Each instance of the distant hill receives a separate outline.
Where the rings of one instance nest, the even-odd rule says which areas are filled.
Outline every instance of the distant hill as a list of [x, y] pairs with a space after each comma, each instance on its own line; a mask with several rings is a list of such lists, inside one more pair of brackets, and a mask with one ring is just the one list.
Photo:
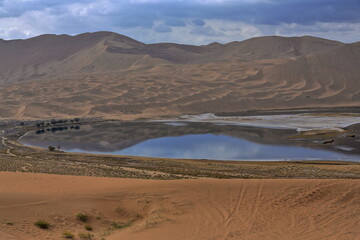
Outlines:
[[100, 116], [121, 118], [150, 117], [173, 114], [253, 110], [291, 108], [350, 106], [360, 106], [360, 43], [346, 44], [340, 42], [308, 36], [300, 37], [285, 37], [271, 36], [254, 38], [243, 41], [224, 44], [215, 43], [201, 46], [184, 45], [171, 43], [145, 44], [125, 36], [110, 32], [83, 33], [77, 36], [59, 35], [44, 35], [24, 40], [0, 40], [0, 118], [30, 118], [84, 116]]

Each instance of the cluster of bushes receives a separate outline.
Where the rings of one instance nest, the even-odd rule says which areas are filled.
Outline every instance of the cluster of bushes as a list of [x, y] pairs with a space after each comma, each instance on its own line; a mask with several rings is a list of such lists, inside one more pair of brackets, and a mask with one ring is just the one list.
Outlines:
[[44, 121], [38, 121], [36, 124], [36, 125], [38, 128], [46, 126], [54, 125], [59, 124], [65, 124], [70, 122], [71, 123], [76, 123], [80, 122], [80, 118], [74, 118], [72, 119], [52, 119], [48, 122]]
[[72, 123], [76, 122], [76, 123], [80, 121], [80, 118], [75, 118], [73, 119], [61, 119], [55, 120], [57, 119], [53, 119], [49, 122], [53, 125], [60, 124], [68, 123], [68, 122]]
[[38, 130], [37, 129], [36, 134], [41, 134], [45, 133], [45, 130], [43, 129], [42, 130]]
[[[89, 232], [93, 231], [93, 227], [90, 225], [89, 224], [85, 224], [84, 227], [85, 230], [90, 231], [88, 232], [80, 232], [78, 235], [81, 240], [91, 240], [95, 237], [94, 236], [91, 232], [90, 234]], [[44, 220], [38, 220], [33, 224], [39, 228], [44, 229], [49, 229], [51, 226], [51, 224]], [[89, 221], [89, 216], [85, 213], [84, 213], [81, 212], [76, 214], [76, 218], [77, 220], [85, 223]], [[64, 231], [62, 235], [63, 238], [66, 239], [75, 239], [75, 234], [70, 231]]]
[[[92, 233], [94, 229], [89, 223], [89, 220], [91, 220], [91, 217], [86, 213], [82, 212], [78, 212], [75, 216], [75, 219], [80, 222], [82, 222], [83, 226], [86, 231], [87, 232], [79, 232], [77, 237], [81, 240], [93, 240], [94, 238], [94, 234]], [[138, 214], [137, 214], [135, 218], [127, 222], [123, 223], [116, 222], [112, 222], [109, 229], [103, 234], [103, 236], [107, 236], [108, 235], [112, 232], [118, 229], [123, 229], [132, 226], [133, 223], [138, 219], [142, 218], [142, 216]], [[44, 220], [39, 220], [35, 222], [34, 221], [34, 225], [39, 228], [44, 230], [53, 228], [55, 227], [48, 222]], [[71, 231], [67, 230], [62, 233], [62, 238], [65, 239], [77, 239], [75, 234]], [[98, 220], [102, 219], [101, 218], [100, 216], [96, 216], [97, 221]], [[100, 239], [104, 239], [106, 238], [102, 238]]]
[[[92, 240], [94, 236], [94, 235], [90, 233], [86, 233], [82, 232], [78, 234], [78, 235], [80, 239], [81, 240]], [[67, 231], [63, 233], [63, 238], [66, 239], [75, 239], [75, 235], [71, 232]]]

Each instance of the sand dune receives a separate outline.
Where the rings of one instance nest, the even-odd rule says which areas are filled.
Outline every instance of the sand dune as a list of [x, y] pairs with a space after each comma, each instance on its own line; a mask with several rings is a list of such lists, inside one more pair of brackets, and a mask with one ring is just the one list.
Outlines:
[[97, 32], [74, 36], [60, 35], [45, 35], [25, 40], [0, 41], [0, 118], [30, 118], [84, 116], [99, 116], [115, 118], [155, 117], [161, 115], [175, 115], [191, 113], [216, 112], [229, 112], [251, 110], [320, 107], [349, 106], [359, 106], [360, 96], [358, 76], [360, 67], [360, 43], [346, 44], [329, 40], [306, 36], [289, 38], [272, 36], [255, 38], [243, 41], [224, 44], [215, 43], [203, 46], [182, 45], [169, 43], [145, 44], [121, 35], [109, 32]]
[[[225, 180], [207, 179], [163, 181], [63, 176], [40, 174], [8, 173], [4, 172], [0, 174], [0, 239], [60, 239], [63, 231], [67, 230], [76, 234], [84, 231], [84, 223], [75, 219], [75, 213], [84, 212], [89, 215], [89, 222], [93, 227], [94, 238], [99, 240], [104, 233], [107, 239], [172, 239], [215, 239], [317, 239], [356, 239], [360, 237], [359, 218], [360, 214], [359, 205], [360, 182], [356, 180], [239, 180]], [[40, 230], [32, 224], [39, 219], [43, 219], [52, 224], [49, 230]], [[113, 221], [126, 222], [134, 220], [127, 228], [108, 230]]]

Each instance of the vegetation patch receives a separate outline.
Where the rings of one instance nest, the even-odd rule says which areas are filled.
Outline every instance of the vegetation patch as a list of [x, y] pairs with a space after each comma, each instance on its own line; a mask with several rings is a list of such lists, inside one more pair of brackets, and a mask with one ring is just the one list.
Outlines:
[[116, 229], [122, 229], [127, 228], [131, 226], [133, 222], [133, 220], [131, 221], [129, 221], [125, 223], [115, 222], [114, 221], [111, 225], [111, 228]]
[[74, 239], [75, 237], [75, 236], [72, 232], [66, 231], [64, 232], [63, 233], [63, 238], [68, 239]]
[[38, 220], [34, 223], [35, 225], [36, 226], [42, 229], [49, 229], [50, 225], [47, 221], [42, 220]]
[[92, 231], [93, 229], [93, 227], [91, 225], [87, 224], [83, 227], [88, 231]]
[[79, 238], [82, 240], [92, 240], [94, 237], [94, 235], [90, 233], [85, 233], [81, 232], [80, 234], [79, 232]]
[[88, 216], [87, 214], [80, 212], [82, 213], [77, 213], [76, 215], [76, 219], [83, 222], [87, 222], [89, 217]]
[[[124, 229], [132, 226], [133, 224], [138, 218], [135, 218], [129, 221], [124, 223], [122, 222], [115, 222], [117, 221], [112, 222], [110, 226], [103, 235], [103, 236], [107, 236], [111, 234], [113, 232], [117, 230]], [[141, 217], [142, 219], [142, 216]]]
[[52, 146], [48, 146], [48, 150], [50, 151], [54, 151], [56, 148]]

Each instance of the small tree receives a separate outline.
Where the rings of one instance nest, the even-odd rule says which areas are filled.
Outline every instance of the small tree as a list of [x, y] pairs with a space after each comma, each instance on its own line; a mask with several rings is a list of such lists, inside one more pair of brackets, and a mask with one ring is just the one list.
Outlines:
[[72, 232], [66, 231], [67, 232], [63, 232], [63, 238], [68, 239], [74, 239], [75, 237], [75, 236]]
[[36, 224], [34, 225], [42, 229], [48, 229], [50, 226], [51, 225], [47, 222], [43, 220], [39, 220], [37, 221], [33, 224]]
[[50, 146], [48, 147], [49, 151], [54, 151], [56, 148], [52, 146]]
[[84, 213], [81, 212], [76, 215], [77, 220], [84, 222], [87, 222], [88, 220], [88, 215]]

